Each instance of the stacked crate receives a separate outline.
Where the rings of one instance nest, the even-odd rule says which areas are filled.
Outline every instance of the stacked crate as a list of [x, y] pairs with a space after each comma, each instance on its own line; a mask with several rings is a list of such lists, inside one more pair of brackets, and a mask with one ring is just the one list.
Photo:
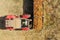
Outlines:
[[6, 28], [12, 27], [13, 29], [20, 28], [21, 28], [21, 19], [20, 18], [16, 18], [12, 20], [11, 19], [7, 20], [5, 20], [5, 24]]
[[19, 18], [15, 18], [13, 21], [13, 27], [16, 28], [21, 28], [21, 19]]
[[9, 18], [5, 20], [5, 26], [8, 30], [9, 28], [16, 29], [21, 29], [27, 27], [27, 28], [31, 28], [30, 21], [33, 21], [31, 19], [27, 19], [18, 17], [18, 18], [9, 19]]

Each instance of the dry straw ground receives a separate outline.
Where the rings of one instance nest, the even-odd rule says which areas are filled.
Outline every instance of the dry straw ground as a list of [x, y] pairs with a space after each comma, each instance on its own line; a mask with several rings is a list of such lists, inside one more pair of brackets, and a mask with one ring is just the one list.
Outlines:
[[49, 28], [48, 26], [46, 30], [46, 28], [42, 28], [44, 29], [40, 31], [32, 30], [25, 31], [17, 30], [19, 31], [15, 30], [17, 31], [13, 30], [12, 31], [6, 30], [0, 30], [0, 40], [60, 40], [60, 28], [58, 29], [59, 28], [49, 26]]
[[17, 30], [19, 31], [11, 30], [13, 31], [5, 30], [0, 30], [0, 40], [40, 40], [40, 34], [34, 31], [34, 30], [25, 31]]

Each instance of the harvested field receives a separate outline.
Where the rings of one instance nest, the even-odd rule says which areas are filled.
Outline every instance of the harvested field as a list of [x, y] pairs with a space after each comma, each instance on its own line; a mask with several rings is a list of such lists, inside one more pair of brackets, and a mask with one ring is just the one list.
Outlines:
[[0, 30], [0, 40], [39, 40], [40, 37], [38, 33], [37, 34], [34, 30], [24, 31], [18, 31], [12, 30], [14, 31], [4, 30]]
[[40, 31], [37, 32], [36, 30], [31, 30], [25, 31], [21, 31], [17, 30], [19, 31], [11, 30], [13, 31], [5, 30], [0, 30], [0, 40], [60, 40], [60, 31], [58, 30], [54, 30], [53, 28], [53, 31], [50, 27], [50, 29], [44, 29]]

